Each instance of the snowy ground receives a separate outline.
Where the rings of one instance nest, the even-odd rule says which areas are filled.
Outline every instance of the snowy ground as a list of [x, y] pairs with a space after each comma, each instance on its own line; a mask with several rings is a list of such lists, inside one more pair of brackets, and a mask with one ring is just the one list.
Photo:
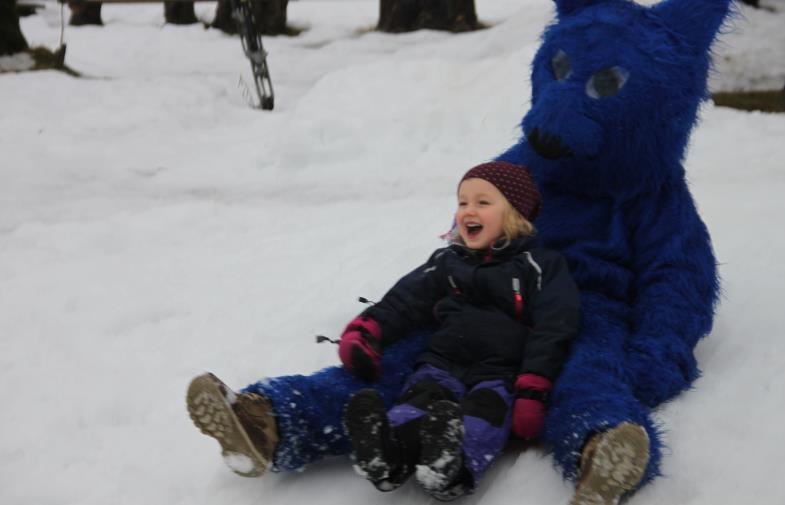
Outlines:
[[[208, 368], [238, 388], [262, 376], [309, 371], [336, 363], [335, 348], [313, 344], [314, 333], [336, 334], [359, 309], [355, 296], [379, 297], [397, 277], [426, 258], [451, 220], [455, 179], [470, 165], [494, 156], [516, 138], [518, 121], [529, 105], [528, 67], [539, 33], [553, 14], [546, 0], [477, 0], [478, 13], [493, 28], [460, 36], [429, 32], [395, 36], [369, 32], [378, 14], [376, 1], [301, 1], [289, 3], [291, 23], [307, 29], [299, 38], [265, 38], [277, 96], [276, 111], [268, 113], [247, 109], [236, 82], [251, 79], [238, 40], [198, 26], [164, 26], [161, 5], [104, 6], [104, 27], [67, 28], [68, 64], [89, 77], [77, 80], [55, 72], [0, 74], [0, 418], [0, 503], [17, 505], [76, 504], [264, 504], [430, 503], [415, 485], [390, 494], [379, 494], [353, 473], [346, 457], [319, 463], [302, 474], [271, 475], [257, 481], [238, 478], [222, 467], [216, 444], [193, 429], [184, 407], [184, 390], [191, 377]], [[636, 495], [632, 504], [780, 505], [785, 488], [778, 472], [785, 447], [780, 421], [785, 413], [785, 319], [781, 305], [785, 239], [780, 231], [785, 189], [785, 116], [742, 112], [705, 106], [687, 161], [693, 192], [713, 236], [724, 282], [724, 296], [713, 334], [697, 348], [705, 373], [694, 389], [658, 412], [672, 450], [663, 463], [666, 476]], [[571, 492], [540, 451], [508, 451], [467, 504], [564, 504]], [[752, 87], [785, 62], [782, 24], [757, 29], [758, 13], [747, 10], [720, 50], [769, 65], [740, 85]], [[30, 44], [57, 45], [60, 10], [52, 5], [40, 15], [21, 21]], [[738, 66], [719, 62], [719, 86], [739, 82]], [[759, 52], [741, 29], [763, 32]], [[197, 4], [199, 17], [210, 19], [213, 5]]]

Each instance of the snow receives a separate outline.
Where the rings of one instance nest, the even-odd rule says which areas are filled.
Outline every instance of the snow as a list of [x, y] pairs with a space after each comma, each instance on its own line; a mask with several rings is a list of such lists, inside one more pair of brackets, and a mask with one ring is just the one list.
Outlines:
[[743, 6], [727, 27], [720, 43], [715, 46], [715, 73], [710, 80], [711, 89], [717, 91], [754, 90], [780, 90], [785, 88], [785, 23], [785, 0], [760, 0], [761, 10]]
[[247, 456], [239, 453], [225, 453], [223, 455], [224, 463], [233, 470], [240, 473], [250, 473], [256, 469], [253, 460]]
[[[238, 40], [198, 26], [164, 26], [161, 5], [103, 5], [104, 27], [67, 27], [67, 63], [87, 77], [78, 80], [56, 72], [0, 74], [0, 485], [0, 504], [264, 504], [431, 503], [427, 495], [411, 483], [393, 493], [380, 493], [353, 473], [349, 458], [333, 458], [299, 473], [244, 480], [224, 468], [218, 445], [193, 427], [184, 407], [188, 380], [208, 369], [236, 388], [266, 376], [306, 372], [337, 363], [334, 347], [313, 345], [314, 334], [336, 335], [360, 309], [356, 296], [378, 299], [396, 278], [422, 262], [441, 243], [438, 237], [450, 224], [457, 177], [469, 166], [492, 157], [513, 142], [529, 98], [528, 68], [539, 34], [554, 12], [545, 0], [477, 0], [478, 14], [492, 28], [460, 36], [428, 31], [397, 36], [370, 32], [378, 14], [377, 1], [301, 1], [289, 3], [290, 23], [307, 29], [299, 38], [265, 38], [277, 100], [273, 113], [248, 109], [237, 83], [252, 80]], [[661, 478], [632, 498], [635, 505], [780, 504], [785, 488], [778, 471], [785, 448], [781, 419], [785, 413], [785, 319], [781, 305], [785, 237], [779, 232], [785, 189], [785, 116], [720, 109], [707, 104], [685, 163], [697, 203], [714, 239], [725, 291], [713, 334], [696, 348], [704, 373], [694, 389], [657, 412], [669, 449]], [[782, 0], [770, 1], [780, 12], [763, 14], [745, 7], [718, 50], [716, 88], [783, 86]], [[571, 493], [541, 449], [513, 447], [492, 467], [476, 494], [461, 503], [566, 503]], [[55, 47], [60, 37], [60, 8], [50, 3], [40, 15], [22, 19], [22, 29], [31, 44]], [[197, 3], [198, 17], [208, 21], [215, 7]]]
[[[443, 489], [448, 483], [446, 476], [442, 473], [431, 467], [426, 465], [416, 465], [415, 479], [424, 489], [438, 490]], [[450, 459], [454, 459], [454, 455], [453, 457]]]

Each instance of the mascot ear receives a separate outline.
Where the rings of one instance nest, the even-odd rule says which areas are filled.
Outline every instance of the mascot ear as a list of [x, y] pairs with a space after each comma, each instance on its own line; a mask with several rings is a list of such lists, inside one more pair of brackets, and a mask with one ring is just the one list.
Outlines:
[[604, 2], [602, 0], [554, 0], [559, 17], [563, 17], [574, 13], [583, 8]]
[[659, 16], [670, 30], [676, 34], [694, 50], [697, 54], [701, 54], [708, 50], [731, 6], [731, 0], [665, 0], [651, 8], [653, 13]]

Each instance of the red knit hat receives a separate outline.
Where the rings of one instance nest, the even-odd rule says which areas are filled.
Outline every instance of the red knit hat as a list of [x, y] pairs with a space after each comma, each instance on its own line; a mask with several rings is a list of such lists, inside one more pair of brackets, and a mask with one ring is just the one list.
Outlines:
[[539, 212], [542, 202], [541, 197], [535, 182], [527, 168], [521, 165], [516, 165], [501, 161], [491, 161], [471, 168], [463, 177], [460, 182], [472, 178], [477, 178], [485, 180], [497, 188], [520, 214], [529, 221], [533, 221]]

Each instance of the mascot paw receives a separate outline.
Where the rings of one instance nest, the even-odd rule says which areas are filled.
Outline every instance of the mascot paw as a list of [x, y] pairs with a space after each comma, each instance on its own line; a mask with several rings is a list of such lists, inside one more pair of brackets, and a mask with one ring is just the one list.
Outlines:
[[669, 342], [664, 342], [660, 339], [638, 337], [628, 348], [628, 369], [630, 373], [631, 384], [635, 395], [641, 402], [650, 407], [654, 407], [669, 400], [688, 388], [699, 375], [696, 361], [692, 352], [680, 339]]

